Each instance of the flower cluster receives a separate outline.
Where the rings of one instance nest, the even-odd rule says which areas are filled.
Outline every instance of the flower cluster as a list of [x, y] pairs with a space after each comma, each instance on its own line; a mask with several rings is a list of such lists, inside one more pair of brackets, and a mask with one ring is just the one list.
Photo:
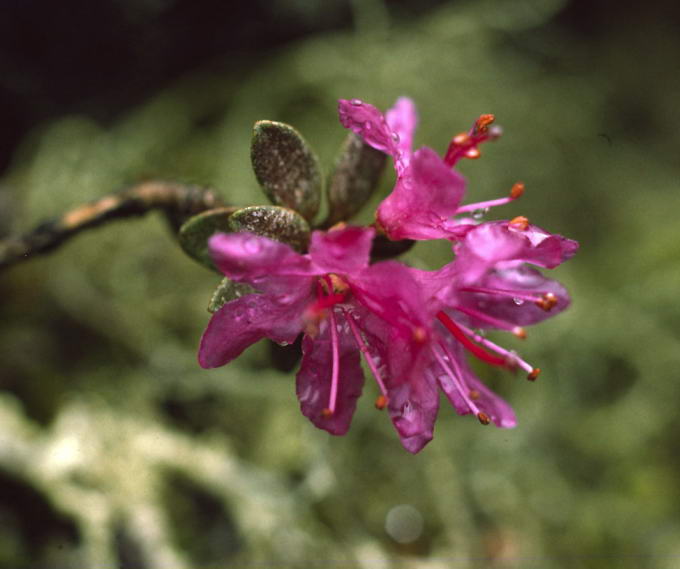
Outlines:
[[[478, 379], [467, 362], [470, 355], [492, 366], [523, 370], [531, 381], [541, 372], [516, 354], [485, 338], [484, 329], [505, 330], [523, 339], [525, 328], [563, 310], [570, 304], [569, 296], [561, 284], [542, 275], [535, 267], [554, 268], [575, 254], [579, 244], [533, 225], [523, 216], [503, 221], [482, 222], [469, 213], [507, 203], [521, 196], [524, 185], [517, 183], [506, 198], [464, 205], [465, 179], [453, 168], [462, 157], [477, 158], [480, 153], [477, 145], [501, 135], [490, 114], [481, 116], [469, 132], [455, 136], [443, 158], [430, 148], [411, 149], [417, 119], [413, 102], [401, 97], [387, 114], [357, 99], [339, 101], [340, 121], [370, 145], [392, 157], [397, 178], [393, 192], [378, 206], [376, 227], [336, 226], [327, 231], [313, 231], [307, 254], [299, 254], [286, 244], [249, 233], [216, 233], [208, 243], [214, 264], [231, 280], [250, 285], [256, 291], [229, 302], [213, 315], [200, 344], [199, 363], [206, 368], [221, 366], [236, 358], [246, 347], [265, 337], [280, 343], [292, 343], [302, 333], [302, 361], [297, 376], [297, 394], [303, 413], [318, 427], [338, 436], [347, 432], [363, 385], [362, 356], [380, 391], [374, 406], [387, 410], [406, 450], [416, 454], [432, 439], [441, 389], [459, 414], [474, 414], [481, 423], [509, 429], [517, 423], [512, 408]], [[452, 261], [436, 271], [418, 270], [396, 261], [371, 262], [371, 248], [377, 231], [394, 240], [449, 239], [455, 255]]]

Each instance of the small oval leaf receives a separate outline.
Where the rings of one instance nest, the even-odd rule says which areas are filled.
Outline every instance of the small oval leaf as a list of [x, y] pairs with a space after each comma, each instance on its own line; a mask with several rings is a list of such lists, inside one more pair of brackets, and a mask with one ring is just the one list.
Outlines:
[[230, 301], [255, 292], [255, 290], [250, 285], [243, 283], [238, 283], [233, 281], [227, 277], [225, 277], [215, 290], [208, 305], [208, 311], [213, 313], [220, 309], [225, 304]]
[[252, 166], [257, 179], [272, 203], [293, 209], [300, 213], [306, 220], [311, 221], [318, 211], [322, 184], [322, 177], [318, 159], [302, 136], [290, 125], [272, 121], [258, 121], [254, 127], [251, 149]]
[[213, 264], [208, 251], [208, 239], [216, 232], [230, 232], [229, 218], [239, 208], [231, 207], [219, 208], [211, 209], [191, 217], [181, 226], [178, 235], [180, 245], [185, 252], [194, 259], [209, 268], [219, 272]]
[[310, 231], [309, 225], [301, 215], [290, 209], [278, 206], [264, 205], [266, 206], [252, 206], [243, 208], [233, 213], [229, 219], [230, 231], [247, 231], [279, 241], [287, 244], [297, 251], [302, 253], [306, 251], [309, 239]]
[[327, 193], [329, 206], [328, 216], [323, 225], [329, 227], [339, 222], [348, 220], [360, 210], [370, 198], [377, 186], [385, 167], [387, 156], [383, 152], [379, 151], [364, 143], [362, 139], [351, 131], [344, 141], [335, 163], [335, 167], [329, 181]]

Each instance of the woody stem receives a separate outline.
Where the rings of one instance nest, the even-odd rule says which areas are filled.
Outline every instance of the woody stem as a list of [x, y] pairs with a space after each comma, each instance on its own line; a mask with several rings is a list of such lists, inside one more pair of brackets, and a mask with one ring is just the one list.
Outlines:
[[132, 186], [89, 203], [77, 207], [55, 219], [44, 222], [29, 232], [22, 235], [12, 236], [0, 241], [0, 270], [39, 254], [49, 253], [82, 231], [102, 225], [110, 221], [143, 215], [153, 210], [162, 210], [175, 233], [186, 218], [203, 211], [225, 205], [214, 190], [161, 181], [149, 181]]

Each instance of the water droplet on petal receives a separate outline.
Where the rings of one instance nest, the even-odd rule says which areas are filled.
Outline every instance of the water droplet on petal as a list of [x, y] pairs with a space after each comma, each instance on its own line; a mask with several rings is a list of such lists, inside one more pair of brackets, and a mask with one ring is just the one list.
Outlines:
[[370, 121], [366, 121], [365, 123], [364, 121], [364, 128], [367, 130], [371, 130], [372, 126], [371, 122]]
[[399, 134], [395, 132], [394, 131], [391, 135], [392, 140], [396, 143], [398, 143], [400, 140]]
[[472, 218], [478, 221], [483, 219], [485, 215], [489, 212], [489, 208], [480, 208], [482, 209], [477, 209], [472, 212]]
[[513, 301], [515, 305], [519, 306], [523, 305], [525, 301], [523, 299], [515, 297], [514, 299], [513, 297]]
[[357, 98], [351, 99], [351, 104], [355, 106], [361, 106], [363, 103], [363, 101]]

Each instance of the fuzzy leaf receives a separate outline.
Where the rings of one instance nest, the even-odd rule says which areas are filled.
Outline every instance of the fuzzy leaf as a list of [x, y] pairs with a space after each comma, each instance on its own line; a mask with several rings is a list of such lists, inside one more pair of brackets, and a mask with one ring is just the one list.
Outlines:
[[213, 313], [220, 309], [225, 304], [230, 301], [241, 297], [242, 296], [255, 292], [255, 291], [250, 285], [243, 283], [238, 283], [233, 281], [227, 277], [223, 278], [223, 279], [215, 290], [208, 305], [208, 311]]
[[346, 138], [337, 157], [334, 171], [329, 180], [328, 191], [329, 215], [324, 225], [328, 227], [338, 222], [347, 220], [357, 213], [370, 198], [378, 183], [384, 169], [387, 157], [384, 153], [375, 149], [364, 143], [359, 136], [351, 132]]
[[251, 206], [240, 209], [233, 213], [229, 219], [229, 227], [232, 232], [247, 231], [285, 243], [289, 245], [298, 252], [306, 251], [310, 233], [309, 225], [301, 215], [291, 209], [279, 206], [265, 205], [263, 206]]
[[217, 270], [213, 264], [208, 251], [208, 240], [215, 232], [227, 232], [232, 231], [229, 221], [230, 216], [239, 208], [231, 207], [225, 207], [208, 210], [190, 218], [181, 226], [178, 235], [180, 245], [187, 254], [210, 269]]
[[274, 204], [290, 208], [300, 213], [307, 221], [311, 221], [318, 212], [322, 182], [322, 177], [318, 159], [307, 143], [295, 129], [288, 124], [271, 121], [258, 121], [254, 127], [251, 149], [252, 166], [257, 179], [263, 188], [267, 196]]

